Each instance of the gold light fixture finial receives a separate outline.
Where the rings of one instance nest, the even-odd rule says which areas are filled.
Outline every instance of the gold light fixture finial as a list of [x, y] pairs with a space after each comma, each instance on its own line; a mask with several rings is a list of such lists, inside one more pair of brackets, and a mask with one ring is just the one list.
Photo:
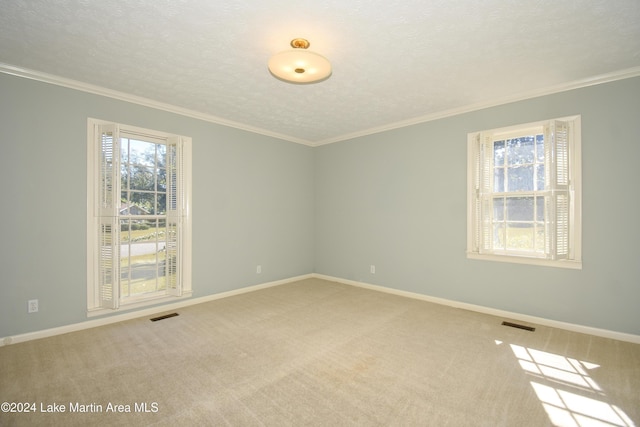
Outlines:
[[322, 56], [316, 53], [305, 50], [311, 45], [306, 39], [300, 38], [294, 38], [290, 43], [292, 50], [281, 52], [275, 55], [269, 60], [268, 67], [270, 72], [278, 79], [291, 83], [305, 84], [318, 82], [326, 79], [331, 75], [332, 71], [330, 62]]
[[293, 39], [290, 43], [291, 47], [296, 48], [309, 49], [307, 48], [311, 45], [310, 44], [306, 39], [300, 38], [295, 38], [297, 39]]

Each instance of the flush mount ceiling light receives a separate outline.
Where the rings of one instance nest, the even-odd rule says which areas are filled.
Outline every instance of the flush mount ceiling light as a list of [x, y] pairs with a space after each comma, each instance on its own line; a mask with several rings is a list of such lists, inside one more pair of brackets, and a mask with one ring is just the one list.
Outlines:
[[291, 83], [306, 84], [319, 82], [328, 78], [331, 74], [332, 70], [331, 63], [324, 57], [316, 53], [306, 50], [310, 45], [308, 41], [300, 38], [296, 38], [291, 41], [292, 50], [281, 52], [271, 57], [268, 63], [268, 68], [272, 75], [281, 80]]

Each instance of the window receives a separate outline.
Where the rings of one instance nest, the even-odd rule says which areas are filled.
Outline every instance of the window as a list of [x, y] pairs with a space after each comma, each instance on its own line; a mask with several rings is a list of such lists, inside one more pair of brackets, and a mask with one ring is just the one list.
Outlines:
[[467, 252], [469, 258], [547, 265], [574, 268], [581, 268], [581, 247], [580, 116], [472, 133], [468, 134], [468, 203]]
[[88, 126], [88, 309], [89, 315], [96, 315], [122, 308], [128, 309], [191, 295], [191, 256], [190, 252], [191, 230], [190, 212], [191, 194], [191, 138], [90, 119]]

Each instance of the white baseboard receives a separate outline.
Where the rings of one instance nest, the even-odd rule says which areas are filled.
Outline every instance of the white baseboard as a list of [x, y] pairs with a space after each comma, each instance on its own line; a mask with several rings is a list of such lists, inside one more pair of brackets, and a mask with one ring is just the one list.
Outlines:
[[89, 320], [69, 325], [0, 338], [0, 346], [23, 342], [73, 332], [151, 315], [241, 294], [310, 278], [315, 278], [373, 290], [410, 298], [481, 313], [516, 320], [612, 339], [640, 344], [640, 336], [636, 335], [591, 327], [548, 319], [512, 312], [415, 293], [326, 275], [313, 273], [251, 286], [234, 290], [181, 301], [173, 303], [125, 313], [98, 319]]
[[344, 284], [411, 298], [448, 306], [500, 317], [517, 320], [560, 329], [623, 341], [640, 344], [640, 335], [636, 335], [591, 327], [548, 319], [507, 311], [435, 297], [417, 293], [399, 290], [382, 286], [314, 273], [312, 277]]
[[6, 345], [18, 343], [92, 328], [156, 314], [211, 301], [254, 291], [297, 281], [313, 277], [312, 274], [308, 274], [285, 279], [246, 287], [230, 291], [205, 296], [197, 298], [181, 300], [177, 302], [129, 312], [103, 318], [90, 320], [68, 325], [6, 337], [0, 338], [0, 347]]

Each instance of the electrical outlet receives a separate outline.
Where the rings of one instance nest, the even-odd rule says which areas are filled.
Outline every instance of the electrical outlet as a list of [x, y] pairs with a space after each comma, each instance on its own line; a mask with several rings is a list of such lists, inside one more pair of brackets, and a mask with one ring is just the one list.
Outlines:
[[370, 265], [370, 272], [371, 274], [375, 274], [376, 270], [375, 272], [375, 265]]
[[38, 312], [39, 307], [38, 299], [28, 300], [28, 313], [33, 313]]
[[259, 274], [262, 272], [262, 268], [261, 265], [257, 265], [256, 269], [256, 273]]

